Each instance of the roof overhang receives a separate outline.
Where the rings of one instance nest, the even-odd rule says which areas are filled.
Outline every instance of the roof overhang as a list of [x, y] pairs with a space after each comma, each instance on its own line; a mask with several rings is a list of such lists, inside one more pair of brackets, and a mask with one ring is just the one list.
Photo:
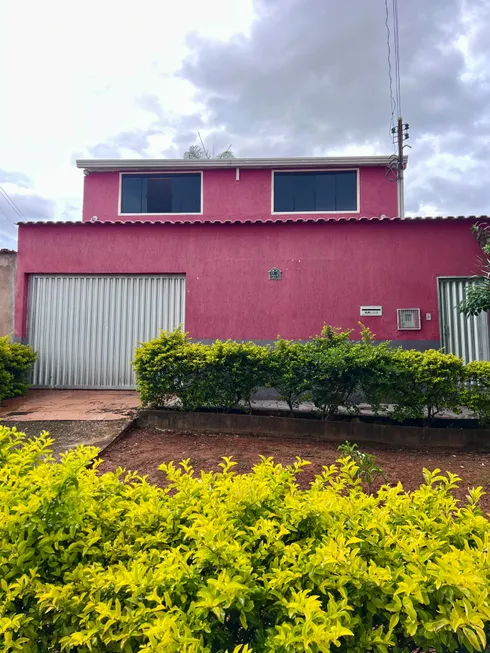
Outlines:
[[176, 225], [229, 225], [274, 224], [326, 223], [331, 222], [337, 223], [346, 222], [403, 222], [407, 223], [416, 222], [445, 221], [465, 221], [490, 220], [490, 217], [485, 215], [477, 216], [409, 216], [402, 218], [398, 217], [378, 216], [367, 217], [349, 216], [342, 217], [334, 216], [292, 218], [284, 215], [271, 218], [255, 218], [251, 219], [243, 218], [238, 220], [226, 219], [175, 219], [171, 221], [161, 220], [132, 220], [112, 221], [108, 220], [72, 221], [30, 221], [17, 223], [20, 228], [35, 226], [82, 226], [86, 227], [103, 226], [118, 226], [165, 225], [169, 226]]
[[[301, 167], [317, 168], [328, 167], [348, 167], [387, 166], [393, 163], [393, 155], [391, 156], [331, 157], [281, 158], [246, 158], [199, 160], [177, 159], [78, 159], [76, 163], [78, 168], [91, 172], [134, 170], [188, 169], [193, 170], [225, 168], [268, 168], [273, 169], [278, 168]], [[405, 166], [408, 159], [405, 155], [404, 160]]]

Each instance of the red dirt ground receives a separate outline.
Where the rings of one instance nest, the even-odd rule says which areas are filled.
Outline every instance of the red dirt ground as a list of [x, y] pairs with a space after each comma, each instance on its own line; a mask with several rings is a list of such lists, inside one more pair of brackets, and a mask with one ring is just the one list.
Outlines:
[[[189, 457], [195, 469], [208, 471], [218, 469], [217, 465], [223, 456], [231, 456], [238, 464], [234, 469], [238, 472], [246, 472], [258, 461], [259, 455], [270, 456], [282, 464], [291, 464], [298, 456], [313, 463], [301, 474], [299, 482], [302, 487], [307, 487], [313, 476], [320, 471], [323, 465], [332, 464], [339, 457], [336, 444], [317, 441], [297, 440], [282, 440], [278, 437], [250, 436], [227, 434], [182, 433], [135, 428], [122, 439], [109, 446], [102, 454], [103, 462], [100, 468], [101, 472], [112, 471], [119, 467], [133, 470], [148, 476], [148, 480], [158, 485], [165, 484], [165, 475], [156, 468], [163, 462], [178, 462]], [[456, 495], [463, 500], [468, 487], [482, 486], [488, 493], [480, 502], [484, 513], [490, 513], [490, 454], [484, 453], [429, 451], [420, 451], [365, 446], [362, 450], [376, 455], [389, 483], [401, 482], [406, 490], [414, 490], [423, 482], [422, 471], [424, 467], [431, 469], [438, 467], [444, 472], [451, 471], [463, 478]]]

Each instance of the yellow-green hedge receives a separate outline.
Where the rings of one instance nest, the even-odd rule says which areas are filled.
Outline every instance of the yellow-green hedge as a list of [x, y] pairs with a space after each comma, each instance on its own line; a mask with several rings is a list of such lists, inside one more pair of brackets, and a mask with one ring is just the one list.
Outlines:
[[49, 455], [49, 436], [28, 440], [23, 435], [0, 426], [0, 650], [33, 653], [68, 651], [80, 653], [181, 653], [337, 651], [393, 653], [433, 647], [437, 651], [484, 651], [490, 623], [490, 524], [478, 510], [479, 489], [470, 491], [467, 502], [460, 504], [450, 495], [459, 478], [426, 470], [419, 490], [408, 493], [399, 485], [368, 495], [362, 490], [353, 459], [345, 458], [324, 470], [307, 490], [300, 490], [295, 480], [306, 463], [300, 461], [287, 468], [265, 459], [248, 474], [234, 475], [232, 462], [224, 459], [220, 473], [195, 473], [187, 463], [161, 465], [170, 483], [162, 490], [134, 474], [121, 471], [98, 475], [96, 463], [90, 466], [95, 450], [83, 447], [70, 451], [57, 463]]

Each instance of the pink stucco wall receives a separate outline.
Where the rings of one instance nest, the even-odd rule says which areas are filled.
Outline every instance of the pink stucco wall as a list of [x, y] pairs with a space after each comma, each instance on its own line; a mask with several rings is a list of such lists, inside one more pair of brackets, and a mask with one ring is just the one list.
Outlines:
[[[231, 220], [239, 222], [246, 220], [261, 220], [274, 217], [271, 213], [271, 169], [240, 169], [240, 180], [236, 181], [236, 170], [232, 169], [215, 169], [203, 171], [203, 215], [185, 215], [169, 216], [164, 218], [170, 222], [181, 221], [197, 222], [207, 220]], [[157, 219], [139, 215], [128, 215], [118, 216], [119, 188], [120, 172], [92, 172], [84, 178], [83, 220], [88, 221], [94, 216], [103, 221], [110, 220], [134, 220]], [[386, 180], [384, 167], [363, 167], [359, 168], [360, 200], [360, 216], [369, 217], [385, 215], [391, 217], [398, 215], [397, 200], [397, 185]], [[292, 214], [291, 219], [302, 219], [302, 215]], [[342, 216], [354, 215], [342, 212]]]
[[[373, 329], [379, 339], [418, 340], [437, 345], [439, 334], [437, 295], [437, 276], [469, 276], [477, 272], [478, 247], [470, 229], [472, 220], [450, 221], [406, 221], [338, 222], [294, 224], [210, 225], [149, 225], [57, 224], [38, 225], [26, 223], [20, 226], [17, 271], [15, 332], [18, 337], [26, 336], [27, 277], [31, 273], [120, 273], [125, 274], [186, 273], [186, 328], [193, 337], [201, 339], [220, 338], [272, 340], [279, 334], [288, 338], [303, 339], [319, 332], [324, 322], [345, 328], [358, 328], [360, 305], [383, 305], [383, 316], [363, 318], [363, 322]], [[419, 307], [423, 316], [430, 311], [433, 321], [422, 320], [422, 331], [398, 332], [396, 326], [396, 308]], [[281, 281], [269, 281], [268, 269], [279, 267], [284, 275]]]

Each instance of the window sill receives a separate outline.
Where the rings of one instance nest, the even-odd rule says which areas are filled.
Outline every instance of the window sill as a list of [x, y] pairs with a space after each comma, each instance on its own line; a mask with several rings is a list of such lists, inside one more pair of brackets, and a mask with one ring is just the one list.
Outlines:
[[355, 210], [351, 210], [329, 211], [313, 211], [309, 210], [295, 211], [272, 212], [271, 215], [319, 215], [348, 214], [358, 214], [360, 213], [359, 209]]
[[140, 216], [144, 217], [149, 216], [159, 216], [163, 217], [170, 216], [202, 216], [204, 212], [194, 212], [190, 213], [181, 212], [177, 213], [118, 213], [118, 217], [129, 217]]

